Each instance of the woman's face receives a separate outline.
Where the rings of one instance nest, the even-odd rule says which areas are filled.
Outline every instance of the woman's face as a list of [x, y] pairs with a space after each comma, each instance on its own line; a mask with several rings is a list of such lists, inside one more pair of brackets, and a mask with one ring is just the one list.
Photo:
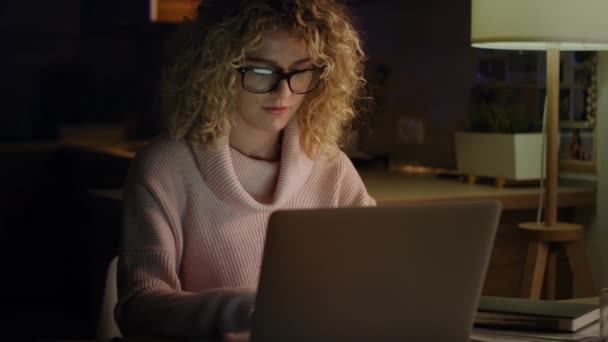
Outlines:
[[[309, 69], [313, 67], [308, 50], [307, 44], [293, 35], [283, 30], [277, 30], [264, 33], [260, 45], [256, 49], [246, 52], [246, 57], [243, 65], [245, 69], [253, 67], [257, 69], [248, 71], [249, 75], [244, 75], [245, 71], [239, 71], [237, 82], [237, 107], [236, 124], [240, 130], [244, 129], [276, 134], [285, 127], [301, 105], [305, 95], [301, 94], [294, 94], [290, 89], [286, 80], [281, 80], [276, 87], [265, 93], [254, 93], [243, 88], [242, 81], [244, 76], [248, 87], [257, 87], [261, 90], [270, 77], [277, 77], [277, 73], [268, 76], [272, 71], [287, 72]], [[306, 73], [292, 77], [291, 84], [298, 91], [297, 87], [301, 87], [310, 73]]]

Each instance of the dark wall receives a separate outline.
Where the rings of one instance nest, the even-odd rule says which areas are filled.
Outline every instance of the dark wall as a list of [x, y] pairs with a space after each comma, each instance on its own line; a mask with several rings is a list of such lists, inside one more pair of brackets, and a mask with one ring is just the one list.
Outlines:
[[54, 139], [58, 134], [58, 126], [63, 123], [113, 123], [132, 120], [134, 116], [139, 125], [130, 132], [131, 137], [146, 137], [154, 134], [158, 129], [158, 106], [153, 105], [157, 90], [163, 54], [163, 37], [174, 28], [168, 25], [156, 25], [148, 22], [148, 2], [144, 0], [119, 1], [87, 0], [34, 1], [4, 0], [1, 6], [0, 34], [4, 51], [0, 68], [3, 78], [0, 88], [0, 100], [2, 104], [0, 120], [0, 141]]
[[[380, 91], [380, 101], [378, 110], [369, 114], [367, 120], [371, 130], [362, 130], [363, 149], [373, 153], [388, 154], [401, 161], [439, 167], [455, 167], [453, 132], [464, 127], [470, 91], [474, 80], [476, 52], [470, 45], [470, 0], [432, 0], [420, 1], [385, 0], [364, 2], [353, 8], [364, 34], [365, 48], [369, 56], [368, 66], [372, 70], [381, 66], [387, 73], [386, 80]], [[400, 117], [419, 119], [425, 124], [424, 141], [420, 144], [403, 143], [397, 139], [396, 128]]]

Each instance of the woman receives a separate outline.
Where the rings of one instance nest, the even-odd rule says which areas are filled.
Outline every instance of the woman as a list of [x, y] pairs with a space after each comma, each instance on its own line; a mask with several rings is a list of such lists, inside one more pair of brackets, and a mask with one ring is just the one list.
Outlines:
[[201, 336], [232, 336], [249, 328], [267, 221], [273, 211], [283, 209], [374, 205], [353, 165], [337, 146], [344, 129], [355, 116], [354, 105], [363, 84], [362, 72], [364, 56], [359, 39], [342, 6], [330, 0], [256, 1], [206, 1], [198, 9], [198, 17], [181, 32], [185, 43], [167, 77], [166, 100], [170, 122], [170, 138], [160, 138], [138, 153], [131, 168], [125, 190], [123, 247], [119, 260], [119, 302], [115, 311], [117, 321], [124, 335]]

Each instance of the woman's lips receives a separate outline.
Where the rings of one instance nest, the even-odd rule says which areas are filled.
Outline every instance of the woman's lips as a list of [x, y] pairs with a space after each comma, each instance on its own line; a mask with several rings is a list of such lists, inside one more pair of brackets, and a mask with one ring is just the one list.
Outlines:
[[289, 109], [289, 107], [281, 106], [273, 106], [271, 107], [263, 107], [264, 110], [275, 115], [281, 115], [287, 113]]

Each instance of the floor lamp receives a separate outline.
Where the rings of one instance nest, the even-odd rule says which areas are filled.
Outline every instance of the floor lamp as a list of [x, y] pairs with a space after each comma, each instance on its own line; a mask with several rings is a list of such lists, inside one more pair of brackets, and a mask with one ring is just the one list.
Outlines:
[[[529, 246], [521, 295], [525, 297], [539, 298], [546, 268], [547, 276], [555, 278], [554, 274], [556, 258], [550, 250], [555, 243], [564, 243], [573, 273], [576, 291], [591, 292], [593, 285], [588, 282], [578, 281], [574, 263], [586, 261], [582, 238], [583, 228], [577, 224], [558, 222], [557, 216], [558, 198], [559, 106], [560, 76], [560, 51], [608, 50], [608, 0], [472, 0], [471, 15], [471, 41], [473, 46], [480, 48], [515, 50], [533, 50], [546, 51], [546, 107], [545, 111], [546, 149], [544, 222], [523, 223], [519, 227], [535, 234], [537, 241]], [[587, 265], [587, 270], [582, 272], [591, 274]], [[556, 292], [554, 287], [548, 291]]]

